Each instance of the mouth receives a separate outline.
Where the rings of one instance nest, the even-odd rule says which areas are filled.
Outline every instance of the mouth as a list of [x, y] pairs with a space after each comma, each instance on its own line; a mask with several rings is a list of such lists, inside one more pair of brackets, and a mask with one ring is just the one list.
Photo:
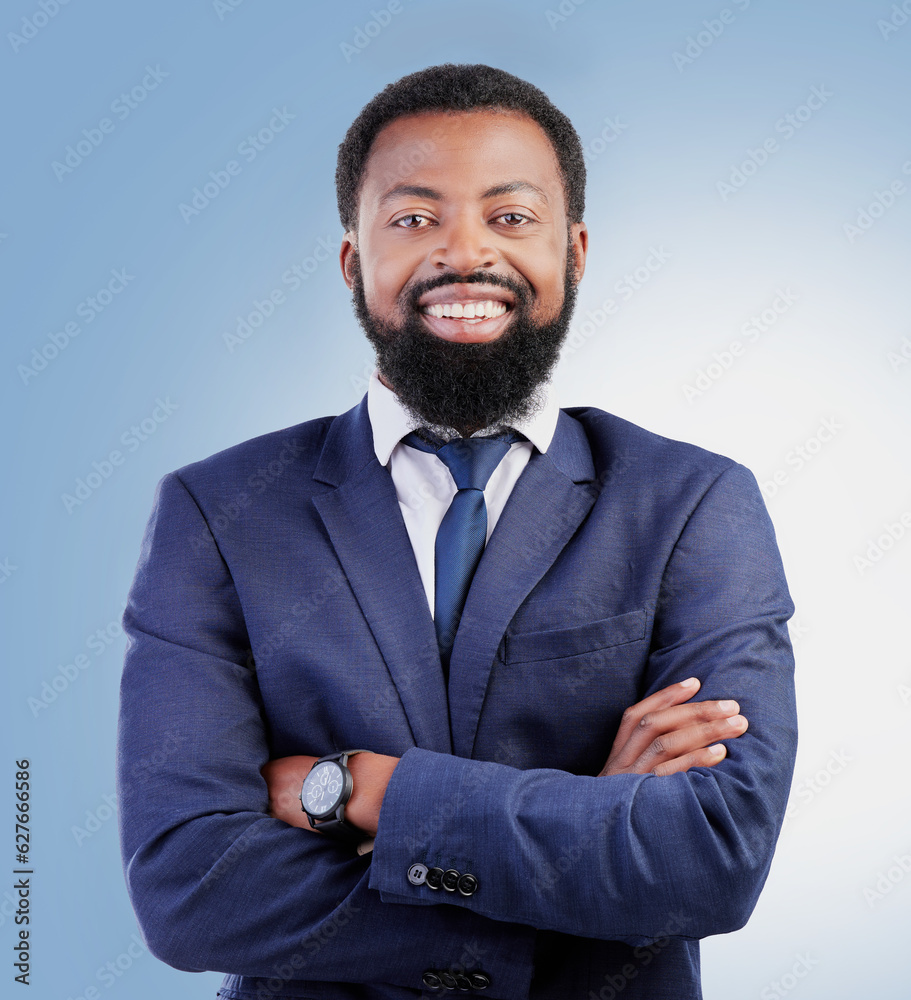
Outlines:
[[426, 327], [437, 336], [451, 341], [472, 342], [483, 342], [495, 339], [503, 333], [510, 321], [510, 316], [515, 307], [515, 300], [510, 292], [497, 286], [474, 284], [450, 284], [433, 290], [424, 296], [417, 305]]
[[438, 318], [451, 318], [462, 319], [468, 322], [480, 322], [486, 319], [496, 318], [504, 314], [509, 310], [505, 302], [490, 300], [474, 302], [458, 302], [433, 304], [423, 307], [424, 314]]

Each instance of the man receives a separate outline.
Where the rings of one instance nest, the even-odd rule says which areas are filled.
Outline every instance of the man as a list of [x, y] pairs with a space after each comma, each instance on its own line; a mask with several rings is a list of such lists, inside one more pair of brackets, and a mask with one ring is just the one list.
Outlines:
[[[771, 527], [753, 477], [731, 460], [654, 435], [595, 408], [558, 409], [546, 384], [568, 325], [587, 250], [581, 145], [569, 121], [534, 86], [488, 66], [440, 66], [401, 79], [368, 103], [340, 146], [337, 184], [343, 225], [342, 270], [378, 362], [367, 396], [355, 409], [247, 442], [166, 477], [160, 485], [125, 618], [130, 640], [123, 680], [120, 751], [123, 852], [133, 903], [152, 951], [179, 969], [226, 971], [223, 997], [400, 998], [464, 991], [500, 998], [699, 998], [699, 938], [743, 926], [765, 881], [784, 811], [797, 740], [787, 623], [792, 611]], [[257, 472], [272, 462], [282, 471], [268, 482]]]

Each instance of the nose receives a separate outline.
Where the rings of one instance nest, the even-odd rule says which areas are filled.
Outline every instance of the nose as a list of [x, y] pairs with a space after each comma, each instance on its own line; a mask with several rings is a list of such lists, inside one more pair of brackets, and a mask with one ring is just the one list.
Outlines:
[[459, 218], [437, 228], [439, 242], [431, 254], [430, 263], [438, 270], [451, 270], [463, 274], [468, 274], [478, 269], [492, 268], [497, 262], [500, 256], [492, 244], [490, 230], [483, 218]]

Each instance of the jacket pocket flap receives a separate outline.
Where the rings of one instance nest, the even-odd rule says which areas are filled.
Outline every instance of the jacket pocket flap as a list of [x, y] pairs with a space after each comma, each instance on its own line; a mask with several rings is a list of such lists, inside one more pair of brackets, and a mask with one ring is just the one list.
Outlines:
[[506, 663], [556, 659], [641, 640], [645, 637], [646, 615], [644, 610], [639, 610], [573, 627], [543, 631], [506, 635], [504, 659]]

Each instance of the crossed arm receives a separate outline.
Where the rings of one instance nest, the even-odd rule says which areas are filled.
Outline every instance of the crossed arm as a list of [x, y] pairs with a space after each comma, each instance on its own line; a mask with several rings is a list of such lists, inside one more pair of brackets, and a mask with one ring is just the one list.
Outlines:
[[[746, 921], [765, 879], [786, 798], [795, 741], [792, 668], [785, 624], [792, 611], [771, 531], [752, 486], [732, 475], [715, 484], [688, 520], [666, 569], [641, 682], [659, 690], [628, 708], [603, 768], [580, 776], [541, 767], [525, 770], [413, 747], [398, 758], [364, 753], [352, 759], [356, 790], [347, 812], [352, 822], [377, 836], [377, 852], [371, 863], [321, 837], [295, 833], [307, 824], [297, 796], [314, 757], [291, 757], [266, 763], [269, 753], [261, 684], [277, 675], [285, 650], [265, 650], [260, 677], [247, 667], [251, 624], [269, 639], [269, 622], [291, 620], [303, 641], [305, 629], [282, 599], [265, 619], [255, 600], [245, 610], [240, 593], [260, 593], [264, 571], [242, 537], [210, 538], [201, 506], [179, 478], [167, 477], [160, 491], [123, 623], [131, 638], [123, 678], [119, 775], [125, 869], [134, 905], [152, 952], [182, 970], [227, 969], [240, 976], [269, 977], [301, 960], [300, 979], [418, 984], [430, 954], [457, 955], [475, 935], [486, 943], [485, 968], [511, 997], [528, 988], [536, 928], [605, 941], [636, 941], [663, 937], [669, 912], [685, 914], [680, 936], [694, 938], [735, 929]], [[479, 877], [484, 889], [470, 898], [436, 898], [408, 883], [406, 873], [415, 860], [461, 859]], [[739, 711], [716, 700], [692, 701], [701, 691], [706, 699], [738, 698], [751, 723], [727, 724]], [[678, 682], [697, 673], [703, 686]]]
[[[701, 686], [698, 678], [691, 678], [661, 689], [626, 710], [607, 761], [598, 776], [653, 773], [658, 776], [666, 776], [695, 767], [711, 767], [725, 758], [726, 746], [717, 741], [739, 737], [748, 727], [748, 720], [740, 714], [737, 702], [731, 700], [690, 702]], [[345, 810], [350, 822], [372, 836], [376, 834], [385, 791], [399, 757], [370, 753], [357, 755], [348, 762], [354, 781], [354, 792]], [[261, 770], [268, 787], [271, 815], [293, 826], [313, 830], [300, 804], [300, 793], [303, 780], [317, 758], [301, 755], [270, 760]]]

